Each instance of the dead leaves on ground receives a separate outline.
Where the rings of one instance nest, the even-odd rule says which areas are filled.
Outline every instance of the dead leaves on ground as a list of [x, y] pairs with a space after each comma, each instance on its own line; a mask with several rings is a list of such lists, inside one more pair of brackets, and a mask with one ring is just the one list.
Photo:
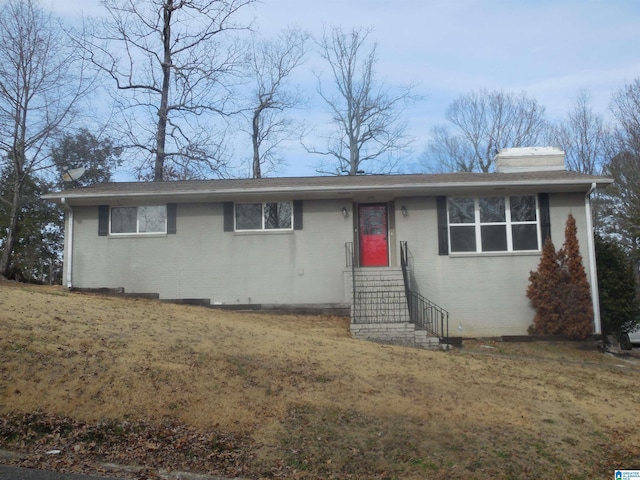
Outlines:
[[19, 456], [7, 462], [21, 467], [50, 469], [65, 472], [103, 474], [110, 471], [108, 464], [129, 466], [125, 469], [119, 469], [118, 476], [139, 479], [156, 479], [159, 471], [186, 471], [238, 477], [246, 474], [251, 456], [249, 452], [250, 440], [242, 435], [212, 431], [204, 432], [176, 422], [169, 422], [159, 425], [141, 422], [113, 421], [86, 423], [69, 418], [40, 413], [0, 415], [0, 449], [19, 452]]

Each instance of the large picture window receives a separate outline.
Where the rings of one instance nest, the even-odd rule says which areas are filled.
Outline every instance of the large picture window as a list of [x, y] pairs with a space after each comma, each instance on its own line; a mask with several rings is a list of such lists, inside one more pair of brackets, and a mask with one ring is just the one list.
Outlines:
[[447, 203], [450, 249], [451, 253], [481, 252], [539, 251], [539, 233], [538, 208], [535, 194], [501, 197], [460, 197], [448, 198]]
[[235, 204], [235, 231], [256, 230], [291, 230], [293, 226], [293, 211], [291, 202], [272, 202], [268, 203], [245, 203]]
[[110, 234], [133, 234], [156, 233], [167, 233], [167, 209], [165, 205], [161, 206], [147, 206], [125, 207], [111, 207], [110, 214]]

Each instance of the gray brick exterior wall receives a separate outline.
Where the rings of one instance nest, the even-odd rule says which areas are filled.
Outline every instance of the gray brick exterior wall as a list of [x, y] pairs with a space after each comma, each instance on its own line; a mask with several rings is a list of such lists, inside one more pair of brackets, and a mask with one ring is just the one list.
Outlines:
[[[161, 299], [205, 298], [216, 304], [342, 304], [351, 302], [351, 274], [345, 263], [345, 243], [355, 241], [352, 213], [345, 218], [340, 211], [345, 207], [351, 212], [352, 199], [305, 200], [303, 204], [303, 229], [283, 232], [223, 232], [223, 202], [177, 203], [176, 234], [144, 236], [98, 236], [98, 206], [74, 207], [72, 285], [81, 288], [122, 287], [129, 293], [158, 293]], [[523, 335], [532, 322], [534, 313], [526, 297], [529, 272], [536, 269], [540, 259], [540, 253], [516, 253], [457, 255], [439, 255], [436, 206], [436, 197], [396, 197], [392, 204], [395, 209], [395, 229], [390, 237], [392, 267], [396, 267], [400, 240], [408, 243], [412, 288], [450, 312], [450, 335], [477, 336]], [[589, 275], [584, 193], [550, 193], [552, 236], [557, 249], [562, 246], [567, 215], [571, 213], [576, 217], [580, 246], [586, 271]], [[395, 322], [354, 326], [351, 331], [356, 338], [375, 338], [381, 334], [394, 342], [407, 343], [416, 341], [412, 325], [399, 318]], [[65, 244], [65, 258], [68, 263], [71, 248]], [[405, 217], [399, 212], [404, 205], [408, 212]]]

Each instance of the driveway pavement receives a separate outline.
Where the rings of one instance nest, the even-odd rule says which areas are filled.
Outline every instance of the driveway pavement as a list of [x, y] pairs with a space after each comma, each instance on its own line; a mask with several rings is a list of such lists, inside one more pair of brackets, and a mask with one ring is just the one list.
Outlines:
[[[62, 473], [44, 470], [22, 468], [4, 465], [0, 464], [0, 480], [122, 480], [123, 477], [108, 477], [80, 474]], [[185, 472], [171, 471], [172, 472], [160, 471], [157, 475], [164, 480], [249, 480], [249, 479], [237, 477], [232, 478]]]
[[109, 477], [101, 477], [76, 474], [52, 472], [51, 471], [22, 468], [0, 465], [0, 480], [117, 480]]

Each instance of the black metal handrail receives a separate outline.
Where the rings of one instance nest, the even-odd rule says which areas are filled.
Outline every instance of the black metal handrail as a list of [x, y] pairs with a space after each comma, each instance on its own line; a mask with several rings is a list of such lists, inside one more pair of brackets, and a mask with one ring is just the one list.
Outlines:
[[352, 311], [352, 324], [380, 324], [403, 323], [409, 322], [408, 312], [406, 308], [397, 308], [400, 306], [404, 307], [406, 299], [403, 291], [391, 291], [385, 288], [376, 289], [366, 288], [356, 290]]
[[356, 304], [356, 291], [355, 268], [354, 246], [353, 242], [346, 242], [345, 247], [346, 267], [351, 267], [352, 291], [351, 314], [352, 320], [355, 324], [357, 315], [355, 310]]
[[430, 333], [438, 337], [441, 341], [449, 339], [448, 321], [449, 319], [449, 312], [424, 297], [410, 288], [408, 269], [409, 260], [407, 242], [402, 240], [400, 243], [400, 256], [406, 295], [408, 309], [411, 322], [415, 324], [417, 328], [425, 329]]
[[447, 341], [449, 337], [448, 325], [449, 315], [447, 311], [435, 304], [416, 292], [411, 292], [408, 300], [410, 317], [412, 322], [418, 328], [426, 330], [441, 340]]
[[354, 265], [354, 255], [353, 242], [346, 242], [345, 245], [345, 263], [346, 267], [353, 267]]
[[402, 270], [405, 289], [405, 293], [408, 301], [409, 301], [411, 291], [410, 286], [408, 272], [408, 250], [406, 241], [400, 241], [400, 250], [401, 266]]

